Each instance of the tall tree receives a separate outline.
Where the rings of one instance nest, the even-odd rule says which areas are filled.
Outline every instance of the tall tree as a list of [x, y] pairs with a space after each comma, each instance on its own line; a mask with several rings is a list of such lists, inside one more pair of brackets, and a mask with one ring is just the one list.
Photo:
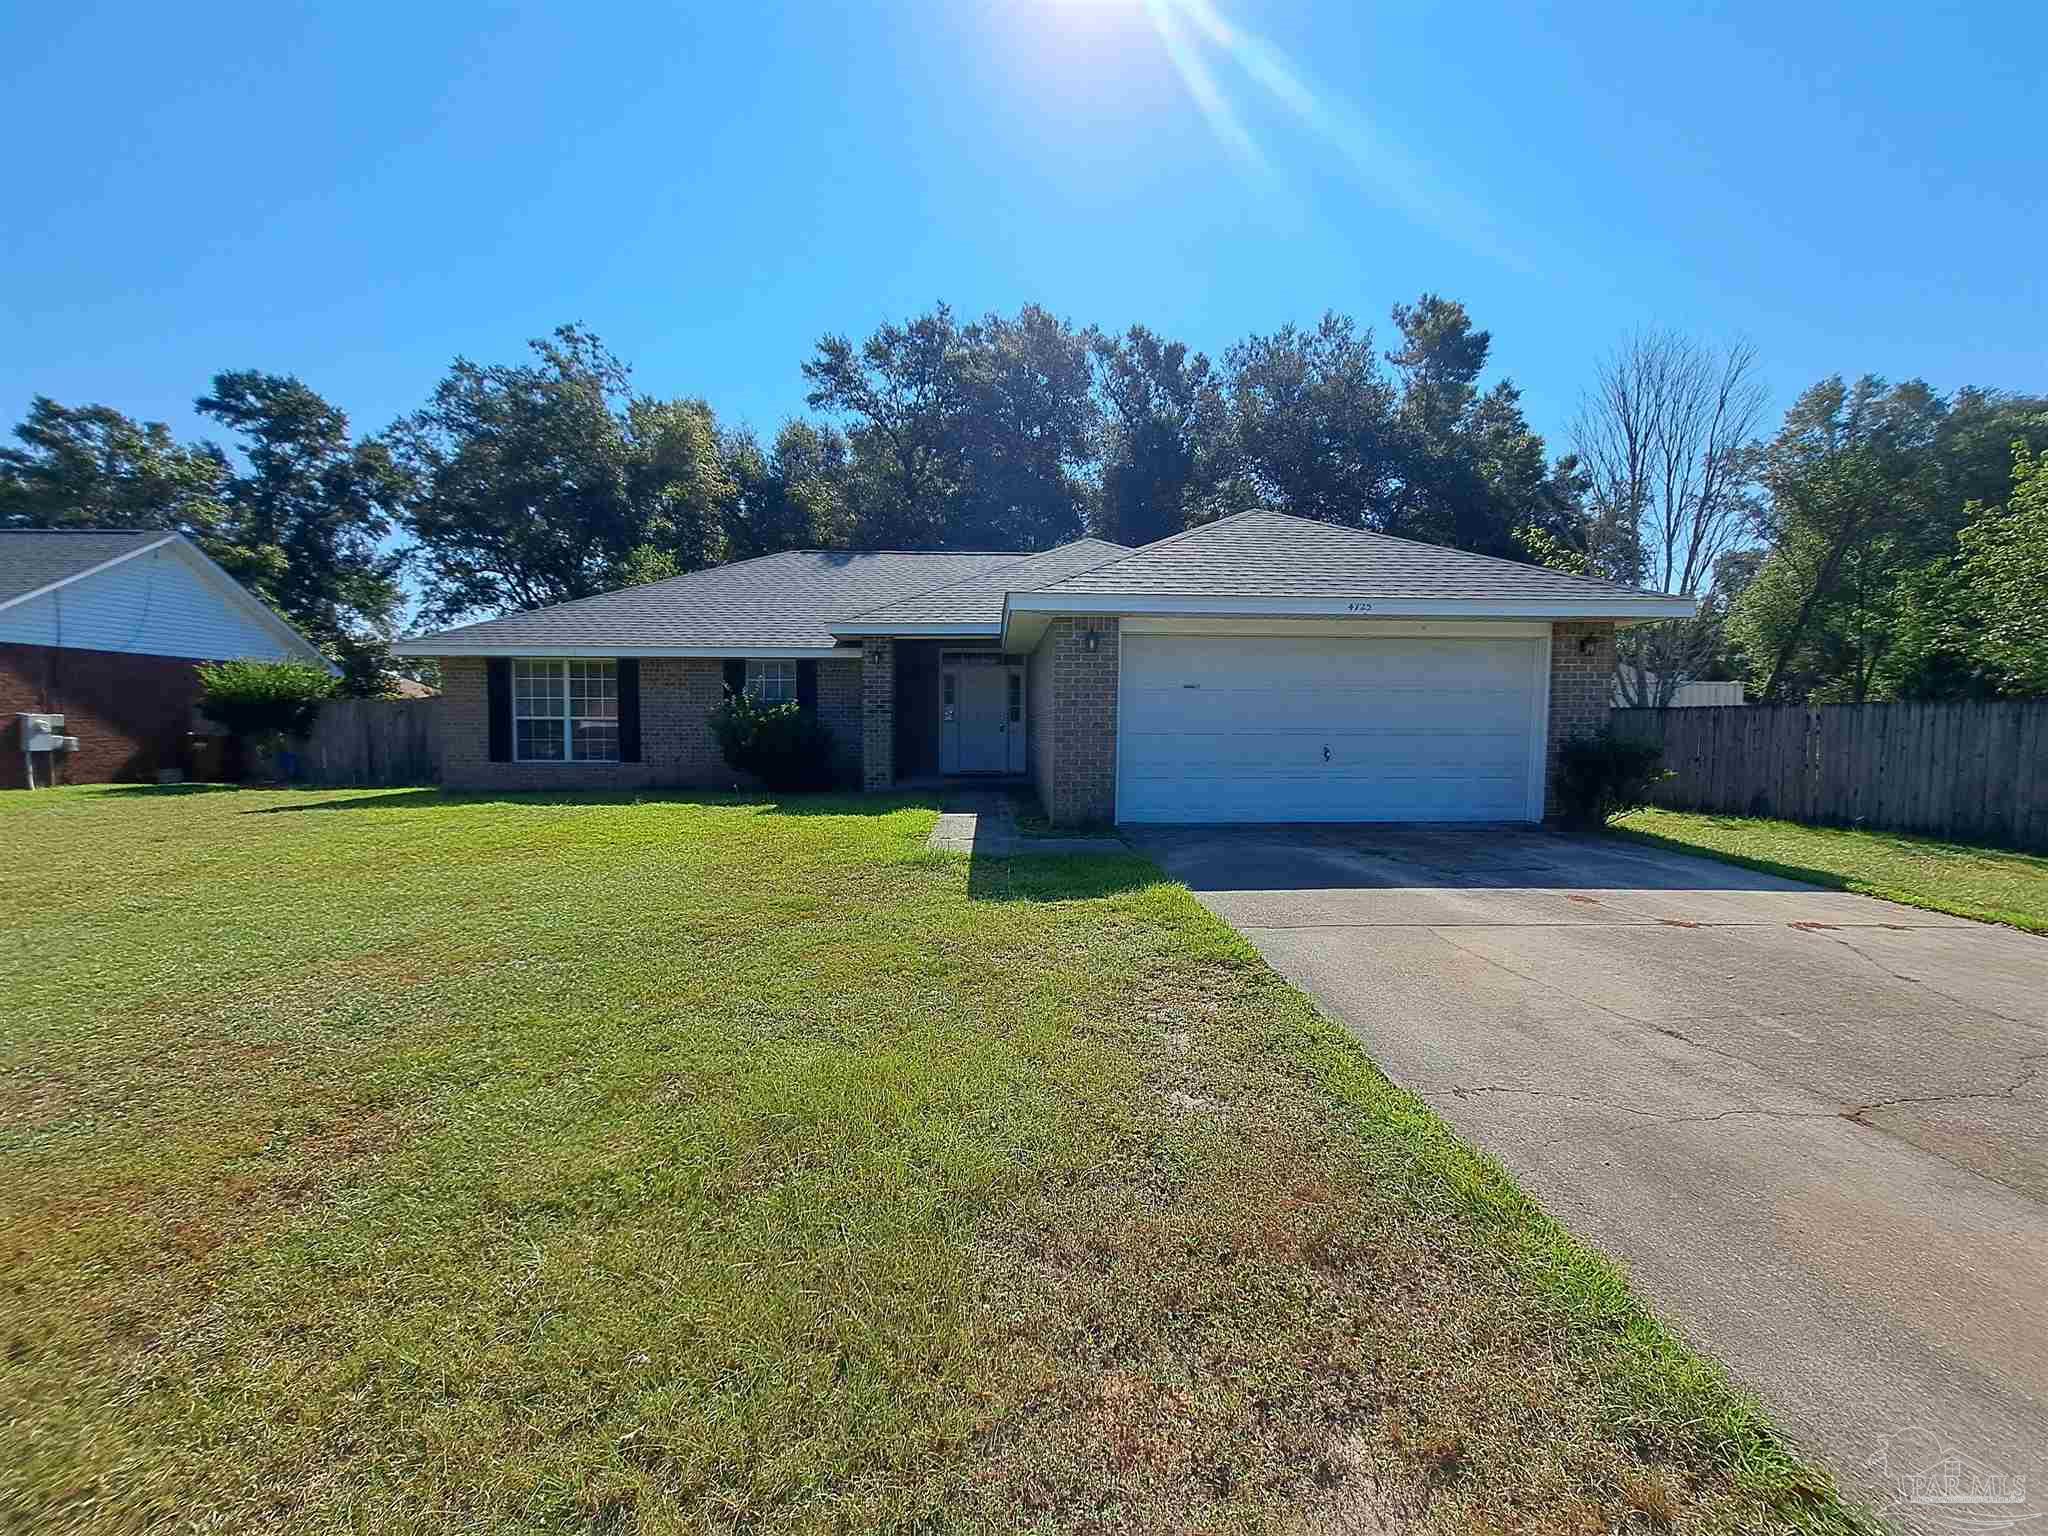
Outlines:
[[904, 327], [885, 322], [858, 347], [842, 334], [823, 337], [801, 369], [809, 382], [808, 405], [844, 420], [854, 463], [848, 486], [858, 543], [872, 547], [935, 548], [945, 544], [949, 511], [961, 479], [959, 435], [968, 400], [963, 338], [948, 306], [942, 304]]
[[1405, 465], [1395, 386], [1381, 366], [1371, 328], [1360, 331], [1350, 317], [1331, 312], [1310, 332], [1289, 325], [1270, 335], [1249, 337], [1226, 352], [1231, 420], [1243, 471], [1229, 498], [1232, 502], [1256, 501], [1293, 514], [1356, 528], [1393, 531], [1399, 527]]
[[208, 446], [179, 444], [163, 422], [140, 422], [107, 405], [67, 407], [38, 395], [13, 433], [22, 446], [0, 448], [0, 528], [166, 529], [183, 532], [203, 542], [215, 538], [221, 516], [221, 498], [231, 471], [222, 454]]
[[1084, 531], [1091, 497], [1087, 477], [1095, 465], [1101, 422], [1090, 363], [1091, 333], [1082, 332], [1037, 305], [1025, 305], [1014, 319], [991, 313], [962, 331], [968, 406], [959, 445], [961, 496], [948, 521], [947, 542], [957, 547], [992, 549], [1044, 549], [1069, 541]]
[[411, 481], [379, 438], [351, 439], [347, 415], [295, 377], [244, 370], [218, 374], [194, 408], [232, 431], [243, 467], [224, 487], [222, 524], [231, 555], [222, 563], [343, 664], [356, 691], [376, 691], [401, 598], [402, 555], [384, 545], [411, 490]]
[[1984, 619], [1975, 636], [1975, 651], [1995, 674], [2002, 692], [2031, 696], [2048, 695], [2048, 459], [2023, 442], [2016, 444], [2010, 492], [2004, 507], [1975, 507], [1971, 520], [1960, 533], [1961, 571], [1973, 608]]
[[1297, 514], [1509, 558], [1527, 556], [1523, 529], [1541, 530], [1551, 551], [1561, 551], [1579, 514], [1581, 476], [1571, 459], [1550, 463], [1543, 439], [1529, 428], [1513, 382], [1479, 385], [1492, 348], [1489, 333], [1475, 329], [1463, 305], [1426, 293], [1414, 304], [1395, 305], [1392, 316], [1402, 343], [1381, 361], [1372, 334], [1343, 315], [1327, 314], [1313, 333], [1287, 327], [1271, 336], [1251, 338], [1226, 353], [1236, 451], [1245, 469], [1240, 484], [1225, 483], [1224, 500], [1256, 499]]
[[[1884, 697], [1933, 698], [2032, 696], [2048, 692], [2048, 467], [2023, 436], [2013, 443], [2013, 468], [2007, 493], [1992, 503], [1970, 500], [1953, 549], [1906, 573], [1896, 583], [1890, 613], [1891, 642], [1876, 669], [1875, 691]], [[2033, 417], [2037, 435], [2048, 435], [2048, 418]], [[1975, 459], [1973, 434], [1965, 433], [1968, 457]]]
[[1850, 386], [1832, 377], [1803, 393], [1757, 461], [1766, 497], [1759, 520], [1773, 551], [1731, 620], [1766, 704], [1792, 693], [1809, 695], [1832, 679], [1843, 679], [1845, 698], [1864, 698], [1884, 637], [1874, 606], [1889, 593], [1887, 578], [1918, 564], [1935, 493], [1933, 450], [1942, 410], [1942, 400], [1918, 380], [1892, 387], [1871, 375]]
[[[1704, 598], [1727, 556], [1744, 541], [1751, 521], [1750, 450], [1765, 405], [1755, 351], [1745, 342], [1719, 348], [1667, 331], [1640, 331], [1600, 361], [1573, 427], [1573, 448], [1589, 479], [1589, 516], [1606, 534], [1608, 561], [1617, 576], [1666, 593]], [[1638, 706], [1666, 707], [1684, 680], [1705, 674], [1721, 646], [1722, 618], [1709, 607], [1698, 618], [1635, 626], [1621, 633], [1619, 678], [1625, 701]]]
[[1955, 695], [1996, 690], [1996, 678], [1976, 664], [1964, 640], [1980, 621], [1955, 612], [1957, 537], [1977, 505], [2002, 505], [2009, 493], [2013, 443], [2037, 453], [2048, 446], [2048, 400], [1968, 388], [1944, 398], [1917, 380], [1893, 386], [1868, 376], [1850, 387], [1830, 378], [1804, 394], [1759, 460], [1766, 493], [1759, 522], [1773, 552], [1735, 613], [1733, 628], [1765, 697], [1860, 701], [1872, 697]]
[[486, 366], [458, 357], [426, 406], [392, 429], [400, 457], [421, 485], [406, 517], [425, 574], [425, 614], [431, 622], [449, 622], [478, 614], [543, 606], [702, 567], [724, 557], [727, 506], [738, 492], [721, 458], [721, 445], [710, 407], [700, 400], [659, 400], [630, 393], [630, 371], [592, 333], [568, 325], [530, 344], [531, 362]]
[[703, 399], [660, 400], [642, 396], [629, 401], [625, 409], [625, 488], [636, 541], [629, 549], [624, 571], [628, 584], [701, 569], [726, 558], [726, 527], [737, 490], [725, 460], [719, 430], [710, 406]]
[[[1501, 518], [1486, 470], [1487, 458], [1478, 448], [1480, 392], [1477, 382], [1491, 351], [1491, 333], [1474, 329], [1463, 305], [1426, 293], [1416, 304], [1396, 304], [1391, 314], [1403, 344], [1386, 355], [1401, 380], [1397, 417], [1403, 441], [1398, 510], [1386, 531], [1486, 553], [1511, 553], [1514, 524]], [[1505, 382], [1489, 401], [1492, 431], [1511, 437], [1521, 426], [1518, 391]], [[1541, 439], [1534, 439], [1538, 472], [1542, 469]], [[1500, 445], [1513, 454], [1513, 443]]]
[[1123, 337], [1095, 337], [1090, 348], [1106, 422], [1103, 438], [1100, 493], [1094, 531], [1110, 540], [1134, 546], [1181, 532], [1200, 516], [1229, 470], [1227, 408], [1221, 381], [1205, 354], [1191, 353], [1183, 343], [1164, 340], [1142, 326], [1133, 326]]
[[857, 348], [845, 336], [826, 336], [803, 367], [810, 405], [844, 421], [852, 459], [847, 492], [856, 543], [913, 548], [1044, 548], [1073, 537], [1083, 526], [1098, 422], [1088, 361], [1088, 336], [1031, 304], [1012, 318], [992, 314], [964, 327], [941, 305], [905, 325], [883, 324]]
[[726, 435], [721, 454], [735, 491], [725, 524], [729, 558], [742, 559], [794, 548], [844, 547], [851, 533], [847, 494], [850, 467], [846, 439], [835, 428], [792, 419], [780, 429], [771, 447], [765, 452], [750, 430], [741, 429]]

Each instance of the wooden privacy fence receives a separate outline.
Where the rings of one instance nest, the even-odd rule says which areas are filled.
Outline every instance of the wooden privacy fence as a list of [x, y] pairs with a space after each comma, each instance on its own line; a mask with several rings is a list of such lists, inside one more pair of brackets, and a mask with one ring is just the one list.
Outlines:
[[1921, 832], [2022, 848], [2048, 848], [2048, 699], [2018, 701], [1614, 710], [1616, 732], [1664, 746], [1665, 766], [1675, 774], [1653, 793], [1667, 807]]
[[437, 696], [424, 698], [331, 700], [322, 707], [310, 737], [296, 748], [300, 776], [311, 783], [335, 786], [391, 786], [432, 784], [439, 777], [439, 727], [443, 700]]

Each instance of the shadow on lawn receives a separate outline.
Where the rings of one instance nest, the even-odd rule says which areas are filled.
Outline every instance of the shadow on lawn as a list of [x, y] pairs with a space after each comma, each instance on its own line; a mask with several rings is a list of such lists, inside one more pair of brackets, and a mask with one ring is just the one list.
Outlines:
[[1840, 873], [1725, 851], [1623, 826], [1609, 826], [1606, 835], [1616, 841], [1655, 848], [1695, 858], [1702, 858], [1726, 863], [1756, 872], [1799, 881], [1828, 889], [1853, 890], [1856, 883]]
[[1134, 853], [1102, 854], [1042, 854], [1019, 852], [1006, 856], [970, 855], [968, 894], [971, 900], [993, 902], [1048, 902], [1097, 899], [1162, 884], [1168, 878], [1155, 862]]
[[239, 792], [243, 787], [234, 783], [203, 783], [153, 784], [120, 785], [106, 788], [103, 792], [107, 797], [151, 797], [158, 798], [220, 793]]
[[356, 793], [336, 798], [333, 788], [305, 789], [284, 792], [325, 796], [300, 803], [254, 807], [242, 814], [266, 815], [367, 810], [395, 810], [464, 805], [708, 807], [757, 810], [766, 815], [798, 817], [864, 817], [886, 815], [910, 807], [929, 807], [930, 801], [914, 797], [893, 797], [860, 794], [798, 796], [781, 799], [761, 793], [696, 791], [447, 791], [429, 786]]

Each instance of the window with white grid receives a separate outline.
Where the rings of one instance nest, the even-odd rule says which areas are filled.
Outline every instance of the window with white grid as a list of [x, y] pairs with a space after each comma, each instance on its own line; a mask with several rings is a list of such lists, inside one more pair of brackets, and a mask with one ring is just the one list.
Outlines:
[[747, 660], [745, 687], [747, 694], [760, 704], [780, 704], [795, 700], [797, 696], [797, 661], [790, 659], [757, 659]]
[[515, 758], [524, 761], [615, 762], [619, 760], [618, 709], [616, 664], [608, 660], [518, 660], [513, 663], [513, 714]]

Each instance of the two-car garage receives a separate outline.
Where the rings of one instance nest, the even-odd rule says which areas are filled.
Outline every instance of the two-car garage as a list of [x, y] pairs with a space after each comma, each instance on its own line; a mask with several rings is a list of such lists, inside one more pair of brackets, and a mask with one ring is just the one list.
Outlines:
[[1197, 627], [1126, 619], [1121, 644], [1117, 738], [1117, 817], [1126, 822], [1465, 821], [1541, 820], [1550, 639], [1548, 624], [1298, 625], [1256, 634], [1235, 626]]

